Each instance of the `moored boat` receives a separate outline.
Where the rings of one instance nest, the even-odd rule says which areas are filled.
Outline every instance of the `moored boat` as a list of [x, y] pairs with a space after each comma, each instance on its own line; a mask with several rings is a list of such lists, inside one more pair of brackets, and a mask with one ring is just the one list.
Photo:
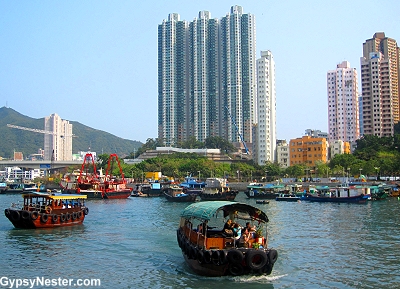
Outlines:
[[[117, 154], [111, 154], [108, 161], [108, 164], [105, 177], [101, 172], [98, 176], [93, 156], [90, 152], [85, 155], [81, 170], [77, 173], [67, 174], [60, 183], [63, 193], [75, 193], [85, 195], [91, 199], [127, 199], [131, 194], [133, 189], [127, 187]], [[120, 178], [113, 176], [111, 165], [114, 160], [117, 161], [120, 174]]]
[[0, 193], [4, 193], [7, 189], [8, 188], [7, 183], [4, 182], [0, 182]]
[[173, 202], [194, 202], [196, 199], [198, 195], [193, 193], [186, 193], [182, 187], [176, 186], [170, 186], [164, 193], [165, 196], [168, 201]]
[[[126, 182], [118, 156], [115, 154], [111, 154], [109, 157], [106, 173], [104, 180], [100, 185], [101, 194], [104, 199], [126, 199], [131, 195], [132, 189], [126, 186]], [[117, 161], [120, 177], [112, 176], [112, 168], [113, 160]]]
[[300, 197], [294, 194], [286, 194], [282, 193], [280, 194], [276, 197], [276, 201], [283, 201], [292, 202], [296, 202], [300, 200]]
[[17, 228], [48, 228], [77, 225], [81, 224], [89, 211], [85, 204], [86, 195], [70, 194], [56, 194], [35, 192], [37, 193], [33, 193], [23, 194], [24, 203], [20, 207], [18, 204], [14, 204], [9, 208], [5, 209], [5, 215], [12, 223]]
[[371, 200], [386, 200], [389, 195], [391, 191], [391, 187], [386, 185], [382, 185], [382, 184], [380, 185], [370, 186], [369, 189], [370, 187]]
[[3, 193], [25, 193], [33, 191], [34, 192], [39, 191], [39, 189], [35, 183], [31, 183], [20, 182], [16, 183], [10, 183], [3, 187], [2, 190]]
[[131, 194], [131, 197], [159, 197], [163, 195], [163, 189], [162, 191], [161, 183], [157, 182], [150, 182], [148, 183], [141, 183], [135, 184]]
[[[190, 205], [183, 210], [177, 234], [177, 240], [185, 260], [193, 271], [197, 274], [205, 276], [242, 275], [259, 275], [263, 274], [267, 275], [271, 274], [273, 267], [278, 255], [275, 249], [268, 248], [268, 241], [266, 231], [266, 225], [268, 218], [264, 212], [257, 208], [244, 203], [224, 201], [198, 202]], [[245, 227], [245, 222], [251, 221], [260, 224], [260, 228], [265, 225], [265, 237], [260, 236], [250, 239], [245, 244], [235, 239], [234, 235], [223, 229], [225, 221], [231, 220]]]
[[256, 200], [256, 203], [259, 204], [269, 204], [269, 200]]
[[73, 172], [65, 174], [63, 178], [60, 182], [60, 186], [63, 193], [68, 194], [77, 194], [86, 195], [90, 199], [103, 199], [103, 195], [100, 188], [100, 178], [97, 173], [96, 165], [94, 161], [94, 157], [91, 153], [87, 153], [84, 157], [84, 160], [81, 166], [81, 169]]
[[264, 184], [266, 185], [259, 183], [250, 183], [247, 187], [246, 191], [244, 192], [248, 198], [261, 199], [274, 199], [277, 197], [278, 193], [276, 188], [274, 184]]
[[233, 201], [238, 193], [238, 191], [236, 190], [231, 190], [231, 189], [227, 184], [227, 183], [226, 179], [220, 178], [207, 178], [206, 181], [206, 185], [203, 189], [203, 191], [199, 194], [201, 199], [201, 200], [208, 201], [222, 201], [226, 200], [229, 201]]
[[364, 188], [349, 186], [351, 187], [341, 187], [331, 188], [325, 191], [317, 191], [313, 193], [306, 192], [300, 199], [302, 200], [316, 202], [325, 202], [348, 203], [364, 203], [370, 198], [370, 194], [368, 192], [370, 188]]
[[206, 182], [204, 182], [200, 181], [195, 178], [191, 176], [187, 176], [186, 178], [185, 176], [185, 181], [180, 183], [180, 186], [187, 189], [196, 189], [200, 190], [206, 186]]

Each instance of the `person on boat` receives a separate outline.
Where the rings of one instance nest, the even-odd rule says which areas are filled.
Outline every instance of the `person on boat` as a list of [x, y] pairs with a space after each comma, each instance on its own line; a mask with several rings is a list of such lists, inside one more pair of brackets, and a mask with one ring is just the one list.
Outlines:
[[230, 219], [228, 219], [224, 225], [224, 229], [232, 229], [233, 227], [233, 221]]
[[203, 222], [204, 223], [200, 223], [197, 227], [197, 232], [204, 235], [206, 234], [207, 226], [207, 224]]
[[237, 223], [235, 223], [232, 230], [233, 230], [233, 235], [235, 240], [236, 246], [238, 246], [240, 237], [241, 237], [242, 229], [242, 227]]
[[246, 222], [246, 227], [245, 227], [248, 231], [248, 233], [254, 237], [256, 229], [256, 226], [251, 226], [250, 222]]
[[251, 237], [251, 235], [248, 230], [246, 226], [245, 228], [243, 228], [241, 232], [241, 236], [239, 240], [238, 241], [238, 247], [242, 247], [249, 248], [249, 241]]
[[239, 239], [241, 235], [241, 232], [242, 228], [238, 223], [234, 223], [233, 228], [234, 229], [232, 229], [236, 240], [236, 236], [237, 237], [238, 237], [237, 239]]
[[223, 230], [225, 234], [232, 236], [233, 234], [233, 230], [234, 222], [230, 219], [228, 219], [224, 225], [224, 226]]

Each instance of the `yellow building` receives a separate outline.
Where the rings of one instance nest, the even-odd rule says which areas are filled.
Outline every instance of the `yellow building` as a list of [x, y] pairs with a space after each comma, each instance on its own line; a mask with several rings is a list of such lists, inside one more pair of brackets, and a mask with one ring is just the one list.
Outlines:
[[351, 152], [351, 147], [349, 142], [347, 142], [340, 140], [336, 140], [329, 143], [329, 150], [328, 156], [329, 154], [329, 159], [331, 159], [337, 154], [350, 154]]
[[298, 164], [305, 164], [308, 166], [315, 166], [316, 161], [321, 161], [326, 163], [328, 154], [328, 143], [326, 138], [320, 137], [302, 136], [304, 137], [290, 140], [289, 149], [290, 166]]

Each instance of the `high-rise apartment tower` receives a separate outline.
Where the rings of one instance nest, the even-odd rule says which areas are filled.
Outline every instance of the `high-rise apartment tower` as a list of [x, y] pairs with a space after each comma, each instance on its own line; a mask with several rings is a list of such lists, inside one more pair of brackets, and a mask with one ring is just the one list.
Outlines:
[[365, 135], [388, 136], [393, 136], [394, 132], [394, 125], [399, 122], [400, 118], [399, 103], [399, 77], [400, 51], [395, 40], [385, 36], [385, 32], [374, 33], [373, 39], [367, 39], [363, 46], [363, 57], [361, 57], [361, 74], [363, 113], [363, 130]]
[[45, 118], [45, 131], [52, 132], [44, 134], [44, 160], [63, 161], [72, 161], [72, 125], [66, 120], [62, 120], [57, 114], [53, 114]]
[[246, 142], [252, 142], [252, 126], [256, 121], [255, 107], [256, 95], [256, 74], [255, 70], [256, 38], [255, 17], [251, 14], [244, 14], [241, 6], [233, 6], [230, 13], [220, 19], [212, 19], [210, 12], [206, 11], [199, 12], [199, 16], [191, 22], [181, 20], [178, 14], [172, 14], [158, 26], [158, 137], [163, 140], [166, 145], [176, 145], [194, 136], [197, 140], [202, 141], [211, 136], [220, 136], [232, 142], [240, 142], [240, 133]]
[[358, 83], [357, 72], [355, 68], [351, 68], [349, 62], [344, 61], [340, 64], [338, 64], [336, 69], [328, 71], [327, 76], [328, 108], [329, 141], [339, 140], [350, 143], [356, 141], [360, 136], [358, 88]]
[[261, 51], [261, 57], [257, 61], [257, 74], [258, 80], [257, 84], [258, 114], [258, 123], [257, 127], [258, 131], [257, 138], [257, 162], [259, 165], [263, 165], [267, 162], [274, 162], [276, 159], [276, 103], [275, 76], [275, 64], [273, 56], [270, 51]]

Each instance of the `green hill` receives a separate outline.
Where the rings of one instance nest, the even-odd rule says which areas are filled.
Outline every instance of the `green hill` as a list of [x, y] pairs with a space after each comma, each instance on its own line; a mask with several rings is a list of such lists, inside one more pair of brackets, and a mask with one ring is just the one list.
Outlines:
[[[36, 119], [23, 115], [10, 108], [4, 107], [0, 107], [0, 133], [1, 137], [0, 148], [0, 157], [7, 158], [12, 158], [14, 151], [22, 152], [25, 157], [29, 155], [38, 153], [38, 150], [44, 148], [44, 134], [7, 127], [7, 124], [11, 124], [34, 129], [44, 129], [44, 118]], [[77, 153], [80, 151], [86, 151], [90, 150], [98, 154], [107, 153], [107, 154], [116, 153], [122, 158], [142, 146], [142, 142], [123, 139], [106, 132], [94, 129], [74, 121], [69, 121], [73, 126], [73, 134], [77, 136], [73, 140], [73, 153]]]

